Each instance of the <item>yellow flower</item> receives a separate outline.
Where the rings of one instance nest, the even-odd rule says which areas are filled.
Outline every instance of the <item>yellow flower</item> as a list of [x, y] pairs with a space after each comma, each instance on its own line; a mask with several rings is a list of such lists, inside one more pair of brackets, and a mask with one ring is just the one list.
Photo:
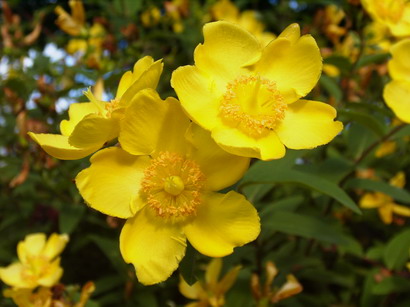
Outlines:
[[48, 154], [59, 159], [68, 160], [80, 159], [98, 150], [108, 141], [117, 137], [119, 130], [119, 120], [123, 117], [124, 110], [134, 97], [141, 89], [148, 88], [156, 88], [160, 76], [162, 72], [163, 64], [161, 60], [155, 62], [151, 57], [147, 56], [138, 61], [134, 66], [134, 72], [129, 71], [124, 74], [121, 79], [118, 87], [116, 97], [110, 102], [105, 102], [97, 100], [89, 90], [86, 94], [91, 102], [83, 103], [75, 103], [71, 104], [68, 111], [70, 120], [63, 120], [60, 124], [61, 135], [53, 134], [37, 134], [29, 132], [30, 137], [40, 145]]
[[410, 49], [410, 39], [406, 39], [400, 41], [391, 47], [390, 51], [392, 55], [392, 59], [388, 63], [388, 67], [389, 73], [392, 79], [384, 88], [383, 96], [386, 103], [393, 111], [398, 118], [404, 122], [410, 123]]
[[149, 8], [142, 13], [141, 16], [141, 20], [142, 24], [146, 27], [150, 27], [154, 26], [158, 24], [161, 18], [161, 12], [156, 6]]
[[206, 306], [219, 307], [224, 306], [225, 302], [224, 295], [233, 285], [236, 280], [241, 267], [242, 266], [237, 266], [228, 271], [220, 281], [218, 281], [222, 266], [222, 262], [221, 258], [215, 258], [208, 264], [205, 275], [205, 281], [198, 281], [192, 285], [188, 285], [182, 277], [179, 284], [179, 291], [186, 297], [198, 301], [185, 305], [188, 307], [208, 307]]
[[[383, 193], [379, 192], [375, 192], [371, 193], [365, 193], [360, 200], [360, 206], [365, 209], [376, 208], [378, 209], [378, 212], [381, 219], [385, 224], [391, 224], [393, 220], [393, 213], [404, 216], [410, 217], [410, 208], [405, 206], [399, 205], [394, 202], [393, 198]], [[396, 187], [403, 188], [405, 184], [405, 175], [403, 172], [399, 172], [390, 180], [390, 184]]]
[[107, 215], [128, 219], [120, 235], [120, 249], [125, 262], [134, 264], [139, 282], [147, 285], [158, 283], [167, 279], [176, 268], [185, 253], [187, 239], [200, 253], [213, 257], [221, 257], [232, 253], [234, 247], [243, 245], [255, 239], [261, 230], [256, 210], [243, 196], [233, 191], [223, 195], [215, 192], [230, 186], [242, 177], [249, 165], [249, 159], [230, 155], [218, 147], [213, 141], [208, 132], [191, 123], [182, 110], [178, 101], [172, 97], [162, 101], [154, 90], [147, 89], [140, 92], [128, 108], [122, 121], [119, 139], [122, 148], [114, 147], [103, 149], [91, 157], [91, 166], [78, 174], [76, 184], [83, 198], [89, 206]]
[[13, 263], [7, 267], [0, 268], [0, 279], [7, 285], [17, 288], [31, 289], [40, 286], [50, 287], [56, 284], [62, 276], [63, 270], [60, 266], [60, 258], [58, 256], [64, 249], [69, 239], [67, 235], [52, 234], [46, 242], [46, 234], [40, 233], [27, 235], [24, 241], [20, 241], [17, 247], [17, 251], [19, 262]]
[[337, 111], [329, 105], [320, 102], [298, 99], [309, 93], [320, 77], [322, 66], [322, 60], [319, 49], [314, 39], [309, 35], [300, 36], [300, 27], [296, 24], [290, 25], [279, 37], [263, 48], [253, 36], [237, 25], [223, 21], [219, 21], [204, 25], [205, 43], [197, 46], [194, 53], [195, 66], [183, 66], [173, 72], [171, 83], [188, 115], [198, 124], [211, 132], [214, 140], [224, 149], [233, 154], [267, 160], [280, 158], [285, 155], [285, 146], [291, 149], [302, 149], [311, 148], [328, 143], [342, 130], [342, 123], [334, 120]]
[[58, 16], [56, 22], [59, 27], [65, 32], [73, 36], [77, 36], [84, 33], [85, 29], [85, 16], [83, 4], [81, 0], [70, 0], [69, 5], [71, 9], [71, 15], [66, 12], [60, 5], [55, 8], [55, 12]]
[[391, 33], [395, 36], [401, 37], [410, 35], [410, 3], [406, 0], [362, 0], [361, 2], [366, 10], [375, 21], [381, 23], [385, 25], [390, 29]]
[[367, 53], [373, 53], [379, 51], [384, 52], [388, 52], [391, 46], [391, 43], [389, 37], [390, 36], [389, 31], [386, 25], [382, 23], [374, 21], [366, 26], [364, 29], [366, 48]]
[[377, 150], [376, 149], [375, 156], [378, 158], [380, 158], [390, 154], [396, 151], [397, 145], [398, 144], [394, 141], [386, 141], [382, 143], [381, 143]]
[[267, 302], [276, 303], [280, 301], [295, 295], [299, 293], [303, 290], [302, 286], [294, 275], [290, 274], [286, 275], [286, 282], [279, 288], [272, 288], [272, 284], [274, 281], [278, 273], [278, 269], [274, 263], [269, 260], [266, 264], [266, 278], [263, 287], [261, 286], [260, 281], [260, 277], [256, 273], [252, 274], [251, 283], [251, 287], [252, 293], [255, 299], [259, 302], [259, 306], [268, 306]]

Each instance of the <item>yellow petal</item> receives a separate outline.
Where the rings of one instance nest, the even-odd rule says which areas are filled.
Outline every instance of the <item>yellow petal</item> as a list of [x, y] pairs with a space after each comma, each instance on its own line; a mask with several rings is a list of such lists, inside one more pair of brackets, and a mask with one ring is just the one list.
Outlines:
[[245, 66], [253, 64], [259, 59], [261, 52], [261, 48], [259, 43], [254, 36], [237, 25], [224, 21], [218, 21], [216, 22], [208, 23], [203, 27], [204, 39], [204, 43], [197, 46], [194, 53], [195, 65], [202, 71], [206, 73], [213, 78], [229, 81], [235, 79], [243, 70]]
[[230, 128], [222, 126], [217, 128], [212, 131], [212, 136], [218, 145], [228, 152], [235, 155], [246, 157], [252, 157], [264, 160], [269, 160], [282, 158], [285, 154], [285, 147], [273, 131], [269, 133], [265, 136], [260, 138], [253, 138], [234, 128]]
[[30, 283], [26, 280], [22, 279], [22, 273], [24, 268], [22, 264], [20, 263], [14, 263], [6, 267], [1, 267], [0, 270], [0, 280], [1, 280], [6, 284], [13, 287], [24, 288], [32, 288], [36, 286], [35, 284], [31, 283]]
[[279, 38], [285, 38], [292, 42], [293, 44], [297, 42], [297, 41], [300, 37], [300, 28], [299, 24], [295, 23], [291, 24], [282, 31], [278, 37]]
[[51, 234], [51, 235], [47, 241], [43, 251], [42, 250], [42, 255], [46, 256], [50, 260], [61, 254], [69, 240], [69, 238], [67, 234], [60, 235], [56, 233]]
[[241, 266], [237, 266], [230, 270], [229, 270], [219, 283], [217, 287], [218, 291], [218, 293], [223, 295], [225, 293], [232, 287], [236, 280], [240, 270], [241, 270]]
[[140, 91], [147, 88], [155, 89], [156, 88], [163, 69], [163, 65], [162, 60], [158, 60], [151, 65], [147, 70], [143, 71], [141, 75], [135, 81], [135, 72], [133, 75], [133, 79], [132, 84], [123, 94], [120, 99], [120, 105], [127, 106], [135, 99], [135, 95]]
[[389, 180], [389, 184], [399, 188], [404, 188], [406, 182], [405, 173], [402, 171], [400, 171], [393, 177]]
[[65, 120], [61, 121], [60, 126], [60, 128], [62, 135], [69, 136], [72, 132], [77, 124], [86, 116], [90, 114], [98, 113], [99, 112], [99, 108], [94, 103], [90, 102], [86, 103], [74, 103], [69, 106], [68, 115], [69, 113], [69, 120]]
[[380, 217], [385, 224], [391, 224], [393, 220], [393, 205], [394, 204], [390, 203], [378, 208], [378, 212]]
[[294, 276], [290, 274], [291, 275], [287, 275], [287, 280], [285, 284], [277, 291], [272, 299], [273, 304], [274, 303], [279, 302], [279, 301], [295, 295], [299, 293], [303, 290], [302, 286]]
[[410, 209], [409, 207], [396, 204], [394, 204], [393, 207], [393, 212], [399, 215], [403, 216], [410, 217]]
[[205, 279], [206, 283], [210, 289], [215, 290], [218, 282], [219, 277], [222, 267], [222, 259], [220, 258], [213, 258], [208, 265], [205, 274]]
[[70, 0], [69, 3], [69, 5], [71, 9], [73, 19], [79, 24], [81, 24], [81, 25], [85, 23], [85, 16], [83, 4], [81, 0]]
[[182, 106], [192, 120], [207, 130], [212, 130], [219, 121], [218, 117], [220, 102], [222, 95], [225, 90], [224, 88], [219, 88], [214, 81], [203, 74], [194, 66], [183, 66], [175, 70], [172, 75], [171, 82], [171, 86], [175, 89]]
[[35, 234], [30, 234], [26, 236], [24, 240], [19, 242], [17, 246], [17, 252], [19, 259], [22, 263], [27, 263], [29, 260], [31, 256], [38, 256], [43, 253], [42, 252], [46, 244], [46, 235], [43, 233], [33, 233]]
[[183, 136], [189, 125], [190, 121], [183, 112], [178, 101], [172, 97], [162, 101], [156, 91], [151, 89], [147, 89], [137, 94], [136, 98], [132, 104], [128, 107], [121, 124], [119, 140], [123, 149], [134, 155], [147, 155], [155, 152], [168, 151], [181, 153], [185, 153], [187, 144]]
[[47, 270], [46, 274], [42, 275], [38, 280], [38, 284], [42, 286], [49, 287], [50, 287], [58, 283], [63, 273], [63, 269], [60, 266], [60, 262], [61, 258], [56, 258], [50, 265]]
[[112, 147], [100, 151], [91, 157], [91, 166], [78, 174], [76, 178], [76, 185], [87, 204], [93, 208], [105, 214], [122, 218], [127, 218], [133, 216], [135, 210], [141, 209], [139, 208], [133, 208], [132, 202], [137, 201], [144, 169], [148, 166], [150, 159], [147, 157], [136, 157], [117, 147]]
[[179, 285], [179, 291], [186, 297], [192, 299], [199, 299], [200, 297], [200, 293], [201, 295], [204, 291], [199, 281], [196, 282], [192, 285], [191, 286], [186, 283], [186, 282], [181, 275]]
[[105, 118], [95, 114], [90, 114], [81, 120], [75, 127], [68, 139], [69, 143], [73, 146], [80, 148], [85, 148], [89, 147], [100, 146], [106, 142], [113, 139], [117, 137], [119, 132], [119, 119], [115, 117]]
[[50, 155], [58, 159], [67, 160], [74, 160], [83, 158], [91, 154], [96, 151], [104, 145], [102, 144], [91, 147], [81, 148], [74, 147], [69, 144], [67, 136], [52, 134], [36, 134], [29, 131], [29, 136], [37, 143], [41, 146], [43, 150], [47, 152]]
[[313, 148], [330, 142], [343, 128], [343, 124], [338, 121], [334, 121], [336, 114], [336, 110], [331, 106], [327, 104], [315, 101], [303, 100], [298, 101], [289, 105], [285, 115], [285, 117], [275, 130], [279, 138], [284, 145], [291, 149], [302, 149]]
[[154, 213], [148, 211], [149, 207], [146, 207], [140, 211], [132, 218], [128, 219], [122, 230], [120, 237], [120, 247], [121, 253], [125, 261], [134, 265], [139, 282], [145, 285], [152, 285], [166, 280], [177, 268], [185, 253], [186, 245], [186, 239], [180, 228], [172, 223], [166, 224], [160, 217], [154, 216]]
[[386, 201], [386, 199], [382, 193], [365, 193], [361, 198], [359, 202], [360, 207], [365, 208], [367, 209], [380, 207], [384, 205]]
[[394, 79], [400, 80], [403, 79], [410, 81], [410, 39], [405, 39], [400, 41], [391, 47], [390, 51], [392, 55], [392, 59], [388, 63], [388, 67], [390, 76]]
[[398, 118], [406, 123], [410, 123], [410, 78], [409, 81], [401, 80], [394, 80], [390, 82], [385, 86], [383, 94], [384, 99], [388, 107], [390, 107]]
[[232, 191], [226, 194], [210, 193], [204, 196], [203, 204], [198, 207], [196, 218], [184, 227], [185, 232], [189, 241], [193, 247], [203, 254], [212, 257], [222, 257], [232, 253], [234, 247], [241, 246], [254, 240], [259, 235], [260, 229], [259, 217], [254, 207], [241, 195]]
[[279, 37], [264, 48], [260, 61], [254, 67], [255, 72], [272, 81], [276, 82], [277, 88], [287, 103], [293, 102], [309, 93], [319, 80], [322, 68], [322, 58], [318, 47], [313, 37], [309, 35], [304, 35], [294, 42], [291, 40], [295, 38], [296, 34], [289, 30], [289, 38]]

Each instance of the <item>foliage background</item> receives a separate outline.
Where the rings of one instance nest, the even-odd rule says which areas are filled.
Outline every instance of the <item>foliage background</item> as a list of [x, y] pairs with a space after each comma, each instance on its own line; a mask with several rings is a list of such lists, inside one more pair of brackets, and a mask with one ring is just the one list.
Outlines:
[[[410, 274], [405, 265], [408, 260], [410, 244], [410, 226], [408, 220], [397, 216], [391, 225], [384, 225], [375, 210], [359, 210], [357, 204], [365, 191], [379, 191], [391, 196], [397, 202], [407, 206], [410, 202], [409, 184], [402, 189], [393, 187], [387, 182], [400, 170], [409, 177], [410, 153], [409, 141], [410, 127], [401, 123], [393, 125], [395, 115], [383, 103], [382, 88], [389, 79], [385, 67], [389, 56], [387, 51], [369, 52], [366, 48], [364, 28], [371, 21], [357, 1], [286, 1], [239, 0], [234, 3], [242, 10], [249, 9], [258, 10], [267, 30], [279, 34], [289, 23], [300, 23], [303, 33], [311, 33], [327, 56], [323, 63], [335, 65], [341, 73], [335, 76], [323, 75], [309, 98], [330, 103], [338, 109], [338, 119], [344, 122], [345, 130], [328, 145], [309, 151], [289, 151], [284, 159], [268, 162], [254, 162], [241, 182], [231, 188], [243, 192], [257, 208], [261, 217], [262, 233], [256, 242], [235, 250], [234, 254], [224, 258], [224, 272], [241, 263], [243, 267], [237, 281], [226, 297], [226, 306], [252, 306], [256, 304], [250, 288], [251, 272], [265, 279], [265, 262], [273, 260], [281, 272], [274, 284], [277, 288], [284, 282], [286, 274], [293, 273], [304, 287], [304, 292], [277, 304], [283, 306], [410, 306]], [[162, 98], [175, 95], [169, 84], [171, 72], [181, 65], [191, 64], [194, 47], [202, 41], [202, 24], [210, 19], [209, 10], [215, 1], [190, 1], [188, 15], [180, 17], [184, 30], [178, 34], [173, 31], [174, 20], [166, 15], [162, 2], [125, 0], [103, 1], [85, 0], [87, 22], [99, 21], [106, 29], [101, 60], [92, 68], [83, 57], [68, 55], [64, 50], [71, 37], [56, 27], [54, 9], [59, 4], [68, 10], [67, 1], [37, 0], [8, 0], [12, 13], [21, 17], [21, 23], [8, 28], [14, 41], [11, 47], [0, 42], [0, 266], [6, 266], [16, 258], [16, 243], [32, 232], [68, 233], [71, 240], [62, 256], [63, 283], [81, 285], [90, 280], [95, 281], [96, 289], [88, 306], [182, 306], [190, 301], [178, 292], [179, 273], [175, 273], [169, 280], [156, 286], [144, 287], [138, 283], [132, 267], [125, 264], [118, 251], [118, 235], [124, 221], [107, 217], [86, 207], [72, 181], [76, 174], [88, 165], [88, 158], [77, 161], [59, 161], [48, 156], [26, 136], [27, 131], [58, 133], [58, 123], [67, 116], [68, 103], [86, 100], [82, 93], [102, 76], [107, 100], [114, 96], [120, 76], [145, 54], [164, 59], [164, 70], [158, 90]], [[327, 36], [320, 13], [330, 3], [340, 7], [347, 13], [339, 25], [347, 31], [340, 39], [350, 36], [354, 39], [347, 53], [340, 52], [332, 39]], [[189, 281], [203, 276], [203, 266], [210, 260], [188, 249], [188, 255], [181, 265], [180, 271]], [[161, 8], [162, 16], [156, 25], [148, 27], [141, 22], [141, 13], [153, 6]], [[18, 31], [28, 35], [38, 22], [42, 24], [41, 35], [31, 45], [24, 45]], [[386, 140], [396, 141], [396, 151], [378, 158], [374, 152]], [[13, 306], [12, 302], [0, 296], [0, 306]], [[2, 2], [2, 27], [6, 22], [7, 16]]]

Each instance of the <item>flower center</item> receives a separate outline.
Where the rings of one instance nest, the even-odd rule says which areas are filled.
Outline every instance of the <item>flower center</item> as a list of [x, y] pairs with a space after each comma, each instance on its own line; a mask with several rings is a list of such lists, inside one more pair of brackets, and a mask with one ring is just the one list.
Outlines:
[[110, 118], [112, 114], [112, 112], [118, 108], [119, 104], [119, 100], [118, 99], [114, 99], [109, 102], [105, 103], [104, 107], [106, 112], [105, 115], [108, 118]]
[[200, 169], [199, 165], [194, 161], [190, 160], [179, 154], [168, 152], [161, 152], [144, 171], [144, 177], [141, 183], [142, 188], [142, 192], [146, 197], [148, 206], [155, 212], [157, 216], [168, 218], [179, 221], [196, 214], [196, 209], [201, 201], [201, 195], [205, 180], [205, 176]]
[[272, 130], [284, 119], [287, 106], [282, 96], [276, 87], [276, 83], [258, 75], [250, 76], [241, 75], [241, 76], [227, 84], [226, 91], [223, 96], [219, 111], [222, 118], [229, 124], [241, 130], [245, 133], [253, 137], [260, 137]]
[[406, 3], [402, 0], [392, 0], [388, 1], [384, 0], [378, 0], [380, 1], [375, 1], [375, 9], [377, 13], [381, 18], [394, 23], [399, 22], [402, 17], [405, 10]]
[[49, 270], [50, 264], [50, 260], [47, 258], [43, 256], [32, 256], [27, 262], [24, 266], [23, 271], [22, 269], [21, 274], [22, 278], [28, 282], [36, 283], [38, 279], [40, 279]]

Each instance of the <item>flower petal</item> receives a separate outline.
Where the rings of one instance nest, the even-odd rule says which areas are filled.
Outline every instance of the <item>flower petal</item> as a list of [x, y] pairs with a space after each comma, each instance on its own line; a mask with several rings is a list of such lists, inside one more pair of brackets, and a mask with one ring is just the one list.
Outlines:
[[69, 115], [69, 120], [65, 120], [61, 121], [60, 126], [60, 130], [62, 135], [69, 136], [72, 132], [77, 124], [86, 116], [90, 114], [97, 113], [100, 111], [96, 104], [91, 102], [85, 103], [72, 103], [69, 107], [68, 113]]
[[49, 238], [46, 243], [43, 252], [42, 250], [42, 255], [46, 256], [50, 260], [61, 254], [69, 240], [69, 238], [67, 234], [60, 235], [56, 233], [53, 233]]
[[60, 266], [60, 264], [61, 258], [57, 258], [52, 262], [48, 268], [47, 273], [42, 276], [38, 280], [38, 284], [42, 286], [49, 287], [50, 287], [58, 283], [63, 274], [63, 270]]
[[365, 193], [361, 198], [359, 202], [360, 207], [363, 208], [369, 209], [372, 208], [376, 208], [380, 207], [384, 205], [386, 200], [382, 193]]
[[207, 130], [212, 130], [219, 121], [218, 116], [221, 97], [224, 90], [222, 88], [218, 88], [217, 83], [203, 74], [194, 66], [183, 66], [175, 70], [172, 75], [171, 82], [171, 86], [175, 89], [182, 106], [192, 120]]
[[228, 152], [235, 155], [246, 157], [252, 157], [264, 160], [269, 160], [282, 158], [285, 154], [285, 147], [273, 131], [269, 133], [265, 136], [260, 138], [254, 138], [247, 135], [237, 129], [223, 126], [212, 131], [212, 136], [218, 145]]
[[192, 159], [199, 163], [201, 170], [207, 178], [207, 189], [214, 191], [218, 191], [223, 189], [232, 185], [242, 178], [249, 166], [250, 159], [245, 157], [236, 156], [228, 153], [218, 146], [212, 138], [210, 132], [207, 131], [194, 124], [192, 124], [186, 134], [186, 137], [194, 147], [194, 149], [191, 154]]
[[47, 152], [50, 155], [58, 159], [65, 160], [74, 160], [83, 158], [91, 154], [96, 151], [104, 145], [102, 144], [97, 145], [90, 147], [82, 148], [78, 148], [73, 146], [69, 144], [67, 136], [60, 135], [54, 134], [36, 134], [32, 132], [28, 132], [29, 136], [37, 143], [41, 146], [43, 150]]
[[159, 152], [164, 151], [181, 152], [185, 153], [186, 149], [187, 143], [183, 136], [189, 125], [190, 121], [183, 112], [178, 101], [173, 98], [169, 98], [164, 101], [159, 97], [155, 90], [147, 89], [137, 94], [136, 98], [128, 108], [122, 121], [119, 138], [122, 148], [132, 154], [137, 155], [145, 155], [152, 154], [154, 151]]
[[334, 121], [336, 114], [336, 110], [331, 106], [327, 104], [315, 101], [305, 100], [300, 100], [288, 106], [285, 117], [275, 130], [279, 138], [284, 145], [291, 149], [302, 149], [313, 148], [330, 142], [343, 128], [343, 124], [338, 121]]
[[392, 59], [388, 63], [388, 68], [390, 76], [394, 79], [400, 80], [401, 79], [410, 80], [410, 39], [405, 39], [400, 41], [391, 47], [390, 51], [392, 55]]
[[139, 197], [140, 183], [143, 177], [143, 172], [151, 160], [147, 157], [136, 157], [117, 147], [111, 147], [98, 152], [91, 157], [91, 166], [78, 174], [76, 178], [76, 184], [82, 196], [89, 206], [105, 214], [122, 218], [127, 218], [132, 216], [138, 208], [134, 209], [132, 203], [137, 202]]
[[26, 280], [22, 278], [22, 273], [24, 268], [22, 264], [20, 263], [14, 263], [6, 267], [1, 267], [0, 270], [0, 280], [1, 280], [6, 284], [12, 287], [25, 288], [32, 288], [36, 286], [35, 284], [31, 283], [30, 283]]
[[205, 274], [205, 280], [210, 289], [215, 290], [218, 282], [219, 277], [222, 267], [222, 259], [220, 258], [213, 258], [208, 265]]
[[261, 48], [259, 43], [255, 37], [237, 25], [224, 21], [219, 21], [208, 23], [203, 27], [204, 39], [204, 43], [197, 46], [194, 52], [195, 65], [202, 71], [217, 79], [229, 81], [235, 79], [243, 70], [245, 66], [253, 64], [259, 59], [261, 52]]
[[164, 220], [150, 212], [147, 206], [145, 209], [141, 210], [132, 218], [128, 219], [122, 230], [120, 237], [120, 247], [121, 253], [125, 261], [134, 265], [139, 282], [145, 285], [152, 285], [166, 280], [177, 268], [185, 253], [186, 245], [186, 239], [180, 228], [172, 223], [166, 224]]
[[23, 263], [27, 263], [31, 257], [32, 256], [37, 256], [41, 255], [46, 243], [46, 235], [43, 233], [33, 233], [35, 234], [30, 234], [26, 236], [24, 240], [19, 242], [17, 246], [17, 252], [19, 260]]
[[409, 81], [401, 80], [394, 80], [390, 82], [385, 86], [383, 94], [384, 99], [388, 107], [392, 109], [396, 116], [401, 120], [407, 123], [410, 123], [410, 78]]
[[276, 82], [277, 88], [287, 103], [293, 102], [309, 93], [318, 82], [322, 68], [322, 58], [318, 47], [314, 38], [309, 35], [305, 35], [294, 41], [296, 32], [289, 30], [289, 34], [279, 37], [264, 48], [261, 58], [254, 66], [254, 70], [262, 76], [272, 81]]
[[179, 285], [179, 291], [186, 297], [192, 299], [199, 299], [202, 293], [206, 293], [205, 292], [202, 287], [200, 282], [198, 281], [196, 282], [192, 285], [188, 285], [181, 275]]
[[247, 201], [244, 196], [233, 191], [226, 194], [210, 193], [204, 196], [203, 204], [198, 207], [196, 218], [184, 227], [185, 232], [189, 241], [193, 247], [203, 254], [212, 257], [222, 257], [232, 253], [234, 247], [241, 246], [254, 240], [259, 235], [260, 229], [259, 218], [257, 212], [250, 202]]
[[381, 219], [385, 224], [391, 224], [393, 220], [393, 204], [391, 203], [389, 204], [387, 204], [378, 208], [378, 212]]
[[400, 205], [396, 204], [393, 204], [393, 212], [399, 215], [403, 216], [410, 217], [410, 207]]

